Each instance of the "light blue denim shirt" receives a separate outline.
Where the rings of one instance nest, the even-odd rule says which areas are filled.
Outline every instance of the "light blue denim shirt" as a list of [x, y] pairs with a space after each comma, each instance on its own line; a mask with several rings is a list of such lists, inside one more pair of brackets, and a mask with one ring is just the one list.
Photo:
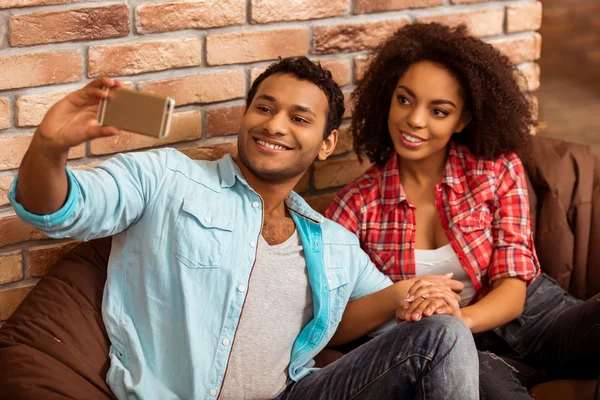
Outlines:
[[[8, 195], [20, 218], [54, 238], [70, 237], [83, 241], [114, 235], [103, 301], [103, 317], [112, 346], [110, 352], [111, 365], [106, 379], [117, 398], [172, 399], [213, 399], [219, 396], [248, 287], [249, 277], [255, 261], [257, 243], [261, 230], [263, 206], [261, 198], [247, 183], [229, 154], [217, 162], [193, 161], [173, 148], [119, 155], [95, 168], [85, 171], [68, 171], [69, 191], [65, 205], [53, 214], [40, 216], [27, 212], [15, 199], [15, 184]], [[304, 249], [314, 306], [313, 318], [298, 335], [293, 347], [288, 373], [291, 380], [297, 381], [313, 371], [313, 357], [328, 343], [340, 321], [347, 302], [390, 286], [392, 282], [377, 270], [360, 248], [356, 236], [311, 209], [299, 195], [292, 192], [285, 201], [297, 226]]]

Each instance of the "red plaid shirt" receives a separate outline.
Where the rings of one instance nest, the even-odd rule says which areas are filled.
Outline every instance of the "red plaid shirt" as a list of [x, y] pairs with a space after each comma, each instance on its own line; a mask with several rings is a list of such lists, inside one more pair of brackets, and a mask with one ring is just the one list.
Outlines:
[[[540, 270], [533, 242], [524, 167], [516, 154], [503, 156], [494, 161], [487, 161], [475, 157], [464, 147], [451, 142], [448, 160], [442, 180], [436, 187], [436, 203], [443, 227], [454, 251], [473, 282], [476, 291], [475, 302], [489, 292], [492, 282], [500, 278], [517, 277], [529, 282], [538, 275]], [[340, 191], [325, 213], [327, 217], [339, 223], [357, 235], [363, 248], [377, 267], [394, 281], [415, 277], [415, 206], [409, 203], [400, 181], [397, 156], [393, 156], [383, 168], [372, 167], [356, 180]]]

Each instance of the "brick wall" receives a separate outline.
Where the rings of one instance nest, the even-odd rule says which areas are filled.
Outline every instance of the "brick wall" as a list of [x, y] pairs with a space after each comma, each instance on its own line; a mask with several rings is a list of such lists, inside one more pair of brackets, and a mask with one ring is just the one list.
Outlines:
[[[71, 150], [69, 164], [76, 168], [87, 168], [116, 153], [167, 145], [177, 147], [195, 159], [215, 158], [235, 149], [235, 135], [243, 109], [243, 98], [252, 80], [274, 59], [280, 56], [307, 55], [329, 67], [346, 95], [350, 95], [354, 83], [364, 68], [368, 50], [397, 28], [418, 21], [438, 21], [450, 24], [467, 22], [473, 33], [488, 40], [507, 53], [525, 75], [524, 90], [536, 90], [539, 85], [539, 67], [535, 62], [540, 56], [541, 36], [535, 32], [541, 24], [541, 4], [532, 0], [502, 1], [460, 0], [207, 0], [172, 2], [130, 0], [100, 2], [68, 0], [0, 0], [1, 32], [0, 65], [0, 321], [6, 320], [52, 263], [74, 246], [75, 242], [50, 240], [18, 221], [8, 204], [6, 194], [37, 125], [48, 108], [66, 93], [101, 75], [116, 76], [136, 88], [175, 97], [177, 105], [171, 135], [160, 141], [140, 136], [127, 136], [102, 139]], [[297, 188], [316, 209], [323, 210], [339, 187], [349, 182], [364, 170], [353, 155], [349, 135], [344, 131], [334, 157], [326, 162], [315, 164]]]

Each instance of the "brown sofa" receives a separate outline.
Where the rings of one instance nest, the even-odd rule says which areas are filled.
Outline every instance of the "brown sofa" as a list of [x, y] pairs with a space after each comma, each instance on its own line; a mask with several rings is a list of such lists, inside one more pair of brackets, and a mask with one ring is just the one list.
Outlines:
[[[56, 264], [50, 272], [44, 277], [0, 330], [0, 399], [114, 399], [104, 380], [109, 364], [108, 355], [109, 343], [101, 316], [101, 304], [111, 240], [107, 238], [80, 245]], [[543, 269], [574, 295], [581, 298], [587, 298], [600, 291], [600, 247], [589, 246], [600, 239], [600, 164], [587, 147], [544, 138], [535, 138], [534, 157], [528, 168], [532, 214], [536, 235], [536, 244]], [[584, 400], [593, 398], [596, 381], [555, 381], [536, 386], [531, 392], [536, 399]]]

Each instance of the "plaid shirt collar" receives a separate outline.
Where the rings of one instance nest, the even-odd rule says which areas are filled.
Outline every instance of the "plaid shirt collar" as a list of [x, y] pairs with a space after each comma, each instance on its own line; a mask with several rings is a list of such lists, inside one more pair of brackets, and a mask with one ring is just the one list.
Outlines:
[[[383, 211], [386, 214], [403, 202], [408, 200], [406, 194], [401, 184], [400, 180], [397, 155], [394, 151], [394, 154], [380, 171], [378, 178]], [[464, 193], [465, 175], [457, 172], [462, 171], [461, 167], [464, 154], [460, 146], [456, 145], [453, 141], [449, 141], [449, 153], [441, 183], [446, 185], [451, 188], [457, 193]]]

